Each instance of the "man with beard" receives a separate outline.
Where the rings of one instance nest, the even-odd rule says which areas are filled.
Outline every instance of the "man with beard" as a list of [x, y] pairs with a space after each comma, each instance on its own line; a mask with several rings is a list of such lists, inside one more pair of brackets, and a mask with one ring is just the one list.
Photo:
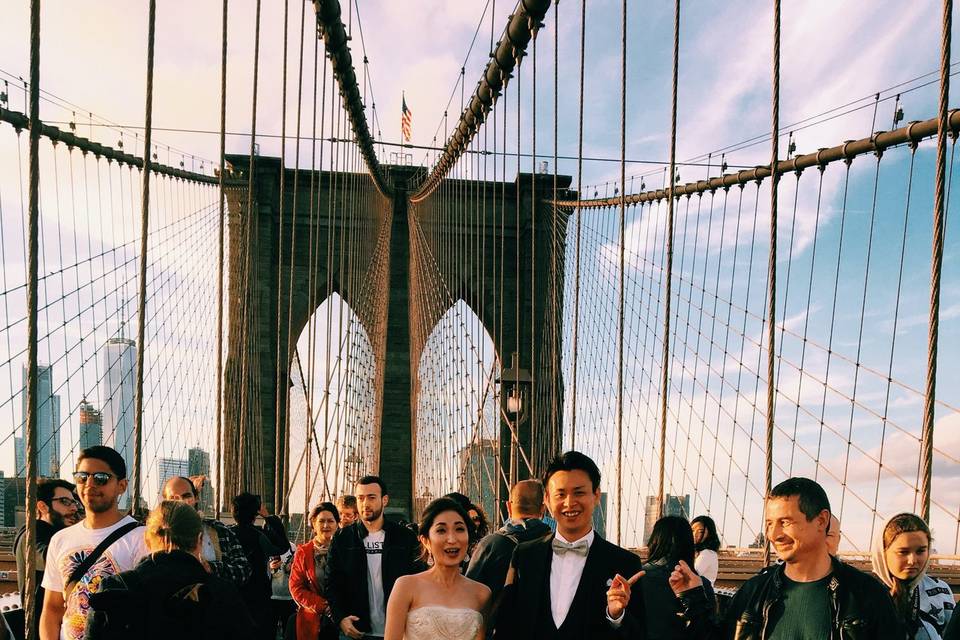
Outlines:
[[90, 595], [98, 591], [104, 578], [133, 568], [148, 551], [140, 525], [131, 516], [121, 514], [118, 508], [118, 498], [127, 489], [126, 468], [122, 455], [108, 446], [93, 446], [80, 452], [74, 478], [86, 512], [84, 521], [56, 532], [49, 542], [47, 554], [49, 570], [45, 571], [42, 583], [45, 593], [40, 623], [40, 640], [79, 640], [83, 638]]
[[[202, 560], [213, 574], [231, 581], [240, 589], [251, 575], [251, 568], [239, 540], [227, 526], [218, 520], [204, 518], [200, 550]], [[163, 500], [183, 501], [199, 512], [197, 489], [190, 478], [176, 476], [168, 479], [163, 488], [162, 494]]]
[[[44, 599], [44, 590], [41, 585], [43, 577], [48, 547], [51, 539], [56, 532], [77, 522], [77, 504], [73, 495], [74, 485], [64, 479], [39, 479], [37, 487], [36, 558], [36, 579], [35, 583], [37, 596], [35, 602], [42, 603]], [[26, 564], [27, 558], [25, 539], [26, 526], [24, 525], [17, 532], [14, 544], [14, 551], [16, 562], [18, 587], [21, 597], [21, 601], [25, 601]], [[39, 625], [39, 616], [35, 619]]]
[[324, 589], [333, 615], [343, 637], [355, 639], [364, 638], [371, 639], [382, 638], [384, 634], [387, 602], [394, 584], [399, 577], [419, 572], [427, 568], [419, 558], [420, 546], [415, 534], [399, 524], [386, 521], [383, 512], [389, 501], [386, 485], [378, 476], [363, 476], [354, 487], [360, 519], [353, 524], [339, 530], [334, 536], [328, 551]]

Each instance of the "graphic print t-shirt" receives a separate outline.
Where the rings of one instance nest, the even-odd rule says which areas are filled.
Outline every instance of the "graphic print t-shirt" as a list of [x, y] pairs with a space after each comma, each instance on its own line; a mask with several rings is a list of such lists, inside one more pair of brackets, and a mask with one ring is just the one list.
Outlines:
[[[64, 594], [66, 607], [61, 628], [60, 640], [81, 640], [84, 635], [84, 629], [89, 608], [89, 596], [97, 592], [104, 578], [134, 568], [141, 558], [149, 553], [144, 540], [144, 528], [136, 528], [126, 534], [111, 545], [79, 580], [70, 594]], [[46, 567], [42, 585], [46, 590], [63, 592], [72, 572], [96, 546], [114, 530], [134, 521], [130, 516], [125, 516], [113, 526], [101, 529], [90, 529], [82, 522], [57, 532], [53, 537], [48, 548]]]
[[364, 541], [366, 555], [368, 596], [371, 628], [370, 635], [383, 636], [385, 627], [385, 608], [386, 604], [384, 596], [382, 572], [382, 558], [385, 535], [384, 530], [368, 534]]

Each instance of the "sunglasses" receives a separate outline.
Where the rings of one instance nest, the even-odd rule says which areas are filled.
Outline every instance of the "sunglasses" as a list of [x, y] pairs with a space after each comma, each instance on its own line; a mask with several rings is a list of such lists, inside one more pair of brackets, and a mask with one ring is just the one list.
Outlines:
[[89, 478], [92, 478], [94, 482], [97, 486], [104, 486], [113, 478], [118, 477], [114, 474], [106, 472], [91, 472], [78, 471], [73, 474], [74, 480], [77, 485], [85, 484]]

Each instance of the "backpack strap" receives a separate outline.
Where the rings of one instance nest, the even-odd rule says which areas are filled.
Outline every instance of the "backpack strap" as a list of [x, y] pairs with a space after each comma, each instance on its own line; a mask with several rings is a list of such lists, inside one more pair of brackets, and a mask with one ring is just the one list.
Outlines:
[[71, 593], [78, 582], [83, 576], [100, 558], [105, 551], [115, 542], [128, 533], [141, 526], [140, 522], [130, 522], [114, 530], [89, 554], [84, 559], [71, 573], [64, 590], [65, 595]]

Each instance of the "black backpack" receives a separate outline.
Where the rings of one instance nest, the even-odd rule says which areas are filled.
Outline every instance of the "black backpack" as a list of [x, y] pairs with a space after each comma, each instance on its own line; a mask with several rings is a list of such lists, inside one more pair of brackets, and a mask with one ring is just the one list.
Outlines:
[[171, 594], [158, 596], [133, 576], [118, 577], [113, 578], [123, 586], [113, 583], [112, 587], [91, 595], [85, 638], [92, 640], [117, 640], [133, 638], [188, 638], [211, 637], [206, 634], [212, 621], [210, 610], [213, 596], [204, 582], [187, 584]]

